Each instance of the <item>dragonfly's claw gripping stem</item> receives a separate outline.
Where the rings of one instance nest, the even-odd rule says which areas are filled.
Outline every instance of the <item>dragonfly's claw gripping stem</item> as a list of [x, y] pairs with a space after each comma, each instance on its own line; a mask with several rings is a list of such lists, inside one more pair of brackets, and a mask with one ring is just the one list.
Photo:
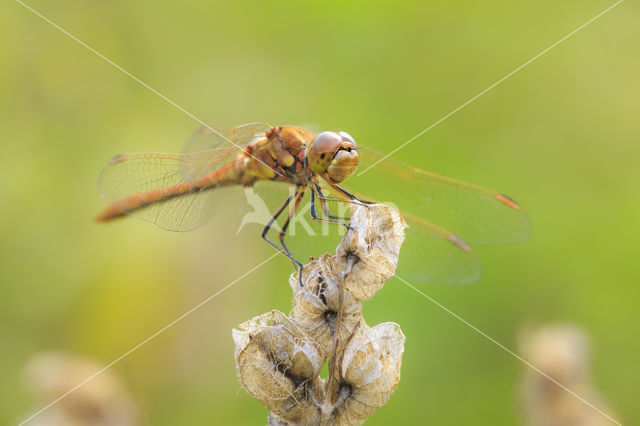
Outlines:
[[300, 287], [304, 287], [304, 285], [302, 279], [303, 266], [301, 264], [298, 269], [299, 271], [299, 281]]

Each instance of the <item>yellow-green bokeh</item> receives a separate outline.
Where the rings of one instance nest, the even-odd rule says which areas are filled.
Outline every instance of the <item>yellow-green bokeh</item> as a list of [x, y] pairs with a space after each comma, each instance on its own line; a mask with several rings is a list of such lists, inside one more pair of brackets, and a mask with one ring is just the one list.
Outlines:
[[[193, 233], [174, 234], [132, 219], [101, 226], [91, 220], [103, 205], [96, 192], [97, 177], [108, 157], [123, 151], [178, 151], [198, 123], [15, 2], [6, 2], [0, 15], [0, 72], [2, 148], [0, 156], [0, 424], [15, 423], [38, 406], [22, 383], [22, 367], [35, 353], [57, 349], [96, 359], [107, 364], [273, 253], [257, 236], [236, 238], [224, 221], [234, 210]], [[572, 320], [586, 329], [593, 340], [593, 381], [627, 425], [640, 422], [637, 394], [640, 374], [638, 241], [640, 237], [640, 126], [638, 116], [640, 26], [638, 4], [625, 2], [396, 153], [397, 157], [422, 168], [513, 194], [528, 212], [532, 225], [532, 238], [522, 245], [478, 248], [485, 275], [478, 283], [467, 286], [421, 285], [422, 290], [509, 348], [516, 349], [516, 335], [524, 324]], [[48, 2], [33, 0], [31, 6], [198, 117], [216, 126], [262, 121], [345, 129], [361, 142], [386, 152], [415, 135], [612, 4], [606, 1], [542, 2], [297, 2]], [[267, 411], [241, 389], [235, 377], [231, 329], [244, 320], [272, 309], [290, 309], [289, 262], [278, 257], [119, 362], [112, 368], [130, 390], [150, 425], [265, 424]], [[407, 336], [401, 382], [393, 398], [367, 424], [508, 425], [519, 423], [518, 388], [522, 363], [432, 303], [393, 279], [364, 309], [368, 324], [395, 320]]]

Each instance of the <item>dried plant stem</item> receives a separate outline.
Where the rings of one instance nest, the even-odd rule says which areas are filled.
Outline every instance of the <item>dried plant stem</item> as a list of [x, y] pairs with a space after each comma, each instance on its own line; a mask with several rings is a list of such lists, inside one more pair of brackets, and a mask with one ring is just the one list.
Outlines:
[[329, 369], [329, 374], [325, 389], [326, 398], [324, 403], [321, 407], [321, 425], [328, 425], [335, 410], [341, 403], [340, 398], [340, 373], [342, 366], [343, 352], [338, 352], [338, 347], [340, 343], [340, 338], [336, 331], [341, 329], [344, 312], [344, 299], [345, 291], [344, 284], [345, 278], [350, 271], [357, 258], [352, 254], [348, 254], [344, 270], [340, 273], [338, 283], [338, 311], [336, 315], [334, 331], [332, 335], [333, 348], [330, 356]]

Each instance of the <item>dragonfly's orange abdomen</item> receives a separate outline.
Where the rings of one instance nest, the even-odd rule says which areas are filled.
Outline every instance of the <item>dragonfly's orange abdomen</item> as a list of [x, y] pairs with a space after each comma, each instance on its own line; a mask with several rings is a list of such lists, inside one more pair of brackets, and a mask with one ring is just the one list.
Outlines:
[[189, 193], [193, 191], [193, 185], [185, 182], [174, 186], [153, 190], [142, 193], [136, 194], [114, 202], [105, 208], [95, 219], [101, 222], [110, 220], [124, 215], [129, 212], [178, 196]]

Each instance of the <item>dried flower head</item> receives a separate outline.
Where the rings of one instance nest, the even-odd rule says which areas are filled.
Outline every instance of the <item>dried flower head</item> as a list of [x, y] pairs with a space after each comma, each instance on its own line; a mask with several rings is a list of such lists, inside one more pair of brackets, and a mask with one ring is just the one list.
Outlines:
[[[269, 409], [269, 424], [274, 425], [302, 424], [307, 425], [330, 424], [343, 425], [360, 424], [388, 401], [398, 384], [405, 338], [397, 324], [385, 323], [370, 328], [363, 320], [361, 302], [372, 297], [394, 273], [407, 225], [396, 211], [384, 205], [359, 206], [353, 205], [350, 228], [341, 241], [335, 256], [324, 254], [305, 265], [302, 271], [302, 288], [298, 273], [292, 274], [289, 280], [293, 293], [293, 304], [290, 318], [278, 311], [269, 312], [244, 323], [234, 330], [236, 364], [240, 380], [247, 391]], [[319, 371], [329, 357], [329, 375], [326, 380], [319, 377]]]
[[345, 288], [350, 291], [357, 300], [369, 300], [394, 273], [398, 263], [400, 249], [405, 237], [404, 231], [408, 226], [402, 217], [393, 209], [387, 206], [378, 204], [363, 208], [359, 206], [352, 206], [351, 229], [347, 232], [337, 248], [337, 264], [333, 264], [334, 270], [344, 270], [344, 264], [348, 255], [356, 256], [358, 260], [354, 265], [352, 270], [345, 279]]
[[[557, 323], [522, 331], [518, 337], [520, 350], [524, 357], [547, 374], [598, 407], [611, 416], [612, 411], [606, 404], [600, 394], [593, 386], [590, 379], [589, 340], [585, 331], [577, 325], [565, 323]], [[522, 393], [526, 424], [533, 426], [561, 425], [572, 426], [602, 426], [612, 424], [610, 420], [544, 376], [528, 368], [524, 372], [522, 380]]]
[[323, 356], [328, 356], [332, 346], [332, 342], [334, 337], [345, 344], [359, 325], [362, 315], [362, 305], [347, 291], [344, 296], [341, 321], [337, 330], [337, 319], [340, 308], [339, 287], [339, 275], [329, 267], [332, 266], [331, 256], [324, 254], [320, 258], [313, 260], [303, 268], [303, 287], [300, 288], [298, 274], [292, 274], [289, 281], [294, 293], [292, 310], [291, 314], [292, 318], [318, 345]]
[[313, 408], [306, 395], [310, 381], [318, 375], [324, 361], [318, 352], [315, 342], [303, 333], [301, 329], [284, 314], [274, 310], [241, 324], [232, 334], [236, 345], [236, 363], [240, 379], [247, 392], [260, 401], [271, 411], [293, 421], [301, 419]]
[[374, 413], [388, 401], [397, 387], [400, 377], [400, 371], [405, 338], [399, 326], [395, 323], [387, 322], [375, 326], [371, 328], [363, 324], [345, 349], [342, 365], [342, 372], [343, 382], [340, 388], [346, 388], [345, 392], [344, 401], [337, 409], [335, 415], [335, 424], [345, 425], [350, 424], [360, 424]]
[[526, 354], [535, 365], [563, 383], [576, 383], [587, 379], [589, 359], [589, 343], [586, 333], [580, 328], [571, 324], [556, 324], [552, 326], [542, 327], [522, 333], [520, 340], [521, 351]]
[[[106, 371], [73, 392], [46, 411], [38, 416], [33, 423], [43, 426], [56, 426], [63, 425], [76, 426], [91, 425], [114, 426], [135, 426], [141, 424], [138, 409], [119, 378], [113, 371]], [[101, 369], [102, 365], [98, 362], [72, 354], [63, 352], [42, 352], [30, 359], [25, 368], [24, 377], [27, 385], [38, 400], [38, 406], [47, 403], [74, 388], [77, 384]]]

